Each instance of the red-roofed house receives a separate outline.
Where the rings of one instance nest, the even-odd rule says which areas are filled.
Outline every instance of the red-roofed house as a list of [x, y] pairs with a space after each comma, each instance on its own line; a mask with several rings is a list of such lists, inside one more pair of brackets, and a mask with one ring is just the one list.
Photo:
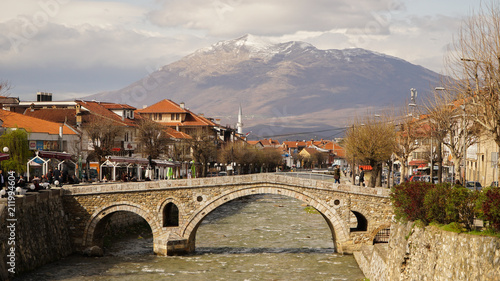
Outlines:
[[201, 115], [197, 115], [185, 108], [184, 103], [179, 104], [167, 99], [163, 100], [143, 109], [136, 110], [136, 113], [143, 117], [154, 121], [189, 135], [200, 134], [211, 134], [215, 135], [214, 127], [218, 127], [217, 124]]
[[28, 137], [30, 149], [35, 150], [65, 151], [71, 154], [75, 152], [76, 145], [79, 141], [78, 131], [74, 129], [66, 124], [53, 122], [40, 119], [5, 110], [0, 110], [0, 122], [2, 130], [17, 129], [24, 129], [29, 133], [29, 137]]

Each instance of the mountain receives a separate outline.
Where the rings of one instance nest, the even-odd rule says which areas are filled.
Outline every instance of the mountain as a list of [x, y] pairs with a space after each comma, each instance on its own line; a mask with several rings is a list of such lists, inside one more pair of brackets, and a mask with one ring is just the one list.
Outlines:
[[321, 130], [322, 126], [342, 126], [349, 123], [350, 118], [389, 107], [400, 107], [405, 105], [410, 95], [410, 88], [417, 88], [420, 97], [425, 96], [440, 80], [440, 75], [432, 71], [398, 58], [358, 48], [339, 50], [320, 50], [308, 43], [294, 41], [276, 44], [271, 44], [249, 34], [237, 39], [219, 42], [207, 48], [201, 49], [152, 73], [148, 76], [120, 90], [100, 93], [86, 98], [125, 103], [141, 108], [166, 98], [178, 103], [183, 102], [195, 113], [203, 113], [207, 116], [222, 119], [222, 123], [234, 124], [240, 103], [244, 113], [245, 131], [249, 126], [270, 127], [268, 136], [279, 134], [280, 128], [317, 128]]

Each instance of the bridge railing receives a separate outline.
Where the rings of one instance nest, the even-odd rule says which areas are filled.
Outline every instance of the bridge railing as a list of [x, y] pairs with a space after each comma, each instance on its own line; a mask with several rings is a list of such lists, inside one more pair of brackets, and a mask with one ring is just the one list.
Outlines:
[[330, 181], [334, 181], [334, 179], [333, 175], [322, 174], [316, 173], [294, 172], [276, 172], [275, 174], [293, 177], [310, 179], [321, 180]]

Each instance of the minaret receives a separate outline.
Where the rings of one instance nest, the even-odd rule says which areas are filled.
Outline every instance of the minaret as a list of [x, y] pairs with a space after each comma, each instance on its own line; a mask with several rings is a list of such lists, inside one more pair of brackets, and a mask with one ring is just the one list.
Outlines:
[[242, 110], [241, 105], [240, 103], [238, 117], [238, 121], [236, 125], [237, 129], [237, 133], [241, 135], [243, 132], [242, 114]]

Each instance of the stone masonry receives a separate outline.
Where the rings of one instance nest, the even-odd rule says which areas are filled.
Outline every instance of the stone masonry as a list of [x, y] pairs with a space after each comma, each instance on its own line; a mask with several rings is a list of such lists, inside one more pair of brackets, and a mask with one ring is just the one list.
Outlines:
[[[55, 261], [72, 253], [73, 249], [64, 215], [61, 197], [62, 193], [62, 189], [55, 188], [50, 190], [46, 190], [30, 195], [21, 195], [15, 197], [15, 206], [9, 206], [6, 198], [0, 199], [0, 261], [2, 265], [0, 267], [0, 280], [7, 280], [23, 272], [29, 271], [48, 263]], [[15, 256], [11, 258], [7, 255], [11, 253], [11, 249], [15, 250]], [[15, 229], [8, 229], [7, 225], [15, 224]], [[15, 243], [11, 243], [10, 237], [14, 239]], [[13, 260], [14, 264], [7, 264]], [[9, 215], [14, 213], [14, 217]], [[10, 271], [6, 270], [14, 269]]]
[[363, 245], [360, 251], [355, 252], [354, 255], [359, 266], [367, 278], [375, 281], [398, 280], [471, 280], [492, 281], [500, 280], [500, 238], [450, 232], [442, 230], [435, 226], [428, 226], [421, 229], [410, 222], [404, 224], [392, 223], [389, 244]]
[[[124, 211], [134, 213], [144, 218], [150, 226], [153, 233], [154, 252], [161, 255], [178, 255], [194, 251], [195, 247], [196, 230], [205, 216], [222, 204], [240, 197], [259, 194], [278, 194], [295, 198], [315, 208], [323, 215], [331, 230], [336, 250], [342, 253], [351, 253], [365, 244], [371, 244], [377, 232], [390, 226], [390, 221], [393, 214], [389, 196], [389, 190], [385, 188], [372, 188], [334, 184], [333, 182], [309, 179], [305, 179], [273, 174], [254, 174], [250, 175], [148, 182], [104, 184], [78, 187], [69, 187], [64, 190], [63, 203], [69, 227], [70, 236], [76, 250], [81, 251], [94, 246], [102, 247], [102, 240], [105, 228], [111, 214]], [[367, 222], [366, 230], [352, 232], [350, 218], [353, 212], [360, 213]], [[177, 207], [178, 225], [165, 227], [166, 206], [173, 206]]]

